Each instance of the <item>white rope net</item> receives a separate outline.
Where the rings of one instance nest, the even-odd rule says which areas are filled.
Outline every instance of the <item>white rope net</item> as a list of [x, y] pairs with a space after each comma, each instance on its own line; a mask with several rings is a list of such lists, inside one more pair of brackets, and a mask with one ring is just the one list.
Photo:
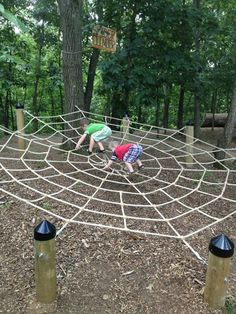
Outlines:
[[[112, 153], [108, 151], [105, 155], [94, 152], [92, 155], [87, 155], [85, 149], [67, 151], [62, 148], [67, 141], [72, 141], [75, 146], [82, 133], [78, 126], [81, 118], [85, 116], [89, 118], [91, 122], [102, 122], [119, 125], [121, 121], [79, 110], [70, 114], [46, 117], [35, 117], [29, 112], [24, 112], [27, 123], [23, 130], [14, 132], [0, 126], [1, 137], [0, 170], [0, 188], [3, 196], [8, 195], [63, 221], [63, 225], [58, 234], [70, 223], [95, 226], [169, 238], [181, 239], [197, 255], [187, 242], [187, 238], [224, 220], [236, 213], [236, 197], [232, 197], [236, 184], [235, 158], [236, 150], [232, 149], [225, 151], [225, 158], [221, 163], [221, 170], [213, 167], [216, 162], [213, 152], [218, 149], [212, 145], [193, 138], [186, 142], [185, 130], [170, 130], [159, 128], [149, 125], [141, 125], [131, 122], [129, 127], [130, 135], [118, 130], [113, 132], [112, 139], [137, 143], [143, 146], [144, 151], [141, 159], [144, 167], [131, 178], [127, 176], [123, 168], [123, 163], [115, 163], [114, 168], [110, 173], [102, 169]], [[25, 142], [25, 149], [19, 149], [18, 145], [20, 140]], [[32, 126], [37, 121], [38, 128], [36, 132], [32, 132]], [[75, 136], [71, 138], [73, 128]]]

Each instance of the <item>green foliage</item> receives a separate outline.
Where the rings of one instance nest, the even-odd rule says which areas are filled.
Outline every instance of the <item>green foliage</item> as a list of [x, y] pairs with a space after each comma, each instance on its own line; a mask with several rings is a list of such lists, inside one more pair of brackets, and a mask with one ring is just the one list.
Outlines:
[[225, 314], [232, 314], [236, 313], [236, 299], [233, 297], [228, 297], [226, 300], [224, 311]]
[[4, 18], [11, 22], [14, 26], [18, 28], [22, 31], [24, 32], [28, 32], [28, 29], [26, 25], [17, 17], [9, 11], [4, 9], [4, 7], [1, 3], [0, 5], [0, 12]]
[[[168, 99], [169, 107], [168, 127], [176, 127], [181, 87], [184, 89], [184, 100], [183, 121], [193, 118], [194, 110], [193, 94], [198, 88], [201, 98], [201, 114], [212, 110], [212, 96], [217, 93], [216, 112], [227, 112], [231, 99], [231, 88], [235, 72], [236, 50], [235, 4], [233, 0], [223, 1], [203, 0], [198, 11], [193, 6], [192, 1], [162, 0], [155, 1], [145, 0], [122, 0], [118, 2], [114, 0], [84, 1], [83, 22], [83, 59], [84, 81], [86, 83], [91, 53], [91, 31], [97, 23], [117, 30], [117, 49], [115, 53], [102, 52], [97, 66], [91, 110], [97, 113], [115, 116], [121, 118], [126, 111], [134, 121], [153, 124], [163, 124], [164, 104]], [[10, 113], [18, 101], [24, 103], [27, 110], [42, 115], [54, 115], [62, 113], [63, 93], [61, 49], [61, 39], [58, 12], [54, 1], [39, 0], [34, 2], [25, 0], [12, 0], [11, 3], [2, 0], [0, 7], [1, 30], [0, 35], [0, 104], [1, 110], [0, 123], [12, 128], [16, 127], [14, 119], [10, 119]], [[196, 52], [194, 38], [197, 31], [200, 36], [200, 50]], [[37, 109], [33, 104], [33, 99], [37, 95]], [[34, 88], [38, 79], [38, 90]], [[18, 34], [15, 29], [23, 31]], [[39, 52], [40, 48], [42, 54], [40, 59]]]

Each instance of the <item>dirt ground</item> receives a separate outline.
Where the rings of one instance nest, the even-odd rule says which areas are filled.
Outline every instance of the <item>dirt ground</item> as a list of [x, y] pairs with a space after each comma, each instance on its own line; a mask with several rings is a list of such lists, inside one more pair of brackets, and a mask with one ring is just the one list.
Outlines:
[[[236, 256], [232, 258], [227, 294], [227, 308], [215, 310], [210, 309], [203, 299], [203, 291], [205, 284], [207, 265], [197, 258], [181, 240], [143, 235], [134, 233], [105, 229], [78, 224], [69, 224], [56, 240], [57, 278], [57, 301], [48, 306], [37, 303], [35, 296], [34, 260], [34, 242], [33, 235], [34, 229], [42, 220], [47, 219], [59, 229], [62, 225], [61, 221], [11, 197], [7, 196], [7, 200], [0, 207], [0, 234], [1, 238], [0, 247], [0, 313], [23, 314], [39, 313], [71, 314], [102, 314], [106, 313], [115, 314], [121, 313], [130, 314], [167, 314], [172, 313], [183, 314], [236, 313]], [[204, 259], [208, 260], [208, 248], [210, 239], [216, 235], [224, 233], [235, 243], [236, 239], [236, 220], [234, 215], [222, 222], [191, 237], [188, 242]], [[208, 139], [214, 141], [217, 137], [210, 132], [204, 135], [204, 140]], [[235, 198], [235, 191], [232, 189], [230, 197]], [[236, 147], [235, 140], [231, 147]], [[216, 206], [215, 210], [222, 210]]]

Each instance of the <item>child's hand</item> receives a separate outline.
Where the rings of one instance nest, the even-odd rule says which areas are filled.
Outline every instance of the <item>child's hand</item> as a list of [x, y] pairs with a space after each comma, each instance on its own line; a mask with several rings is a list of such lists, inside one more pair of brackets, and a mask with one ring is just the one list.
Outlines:
[[77, 144], [75, 148], [76, 149], [80, 149], [81, 147], [80, 143], [79, 145]]

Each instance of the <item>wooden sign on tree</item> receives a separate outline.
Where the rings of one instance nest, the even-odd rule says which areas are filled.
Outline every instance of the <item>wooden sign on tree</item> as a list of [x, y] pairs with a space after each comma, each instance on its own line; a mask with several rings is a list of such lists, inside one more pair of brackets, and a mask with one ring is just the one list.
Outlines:
[[92, 47], [106, 51], [113, 52], [117, 51], [116, 50], [116, 32], [113, 30], [100, 25], [96, 25], [93, 30], [92, 35]]

